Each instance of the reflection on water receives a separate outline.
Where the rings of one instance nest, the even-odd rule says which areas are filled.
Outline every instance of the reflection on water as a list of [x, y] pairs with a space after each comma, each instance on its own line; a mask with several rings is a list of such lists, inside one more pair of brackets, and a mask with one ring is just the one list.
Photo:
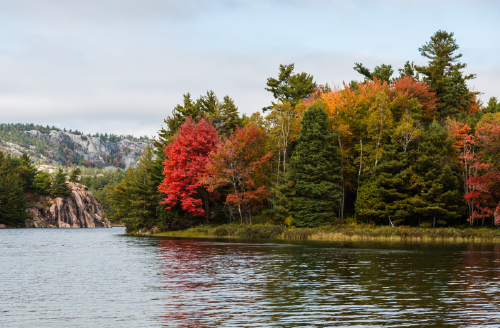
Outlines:
[[233, 242], [187, 239], [161, 239], [159, 246], [162, 276], [164, 308], [163, 324], [174, 326], [272, 326], [373, 325], [388, 326], [415, 325], [500, 325], [500, 246], [478, 246], [410, 245], [362, 243], [291, 243]]
[[283, 242], [202, 239], [140, 238], [123, 236], [123, 228], [58, 230], [42, 229], [0, 230], [0, 327], [121, 327], [196, 326], [267, 327], [363, 325], [370, 326], [439, 326], [500, 325], [500, 245], [466, 245], [378, 243]]

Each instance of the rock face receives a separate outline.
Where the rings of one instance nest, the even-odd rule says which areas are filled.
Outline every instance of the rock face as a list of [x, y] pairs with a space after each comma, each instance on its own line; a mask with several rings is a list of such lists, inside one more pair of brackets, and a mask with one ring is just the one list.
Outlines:
[[[33, 130], [24, 132], [25, 134], [49, 141], [55, 145], [72, 145], [68, 150], [69, 154], [77, 154], [92, 162], [96, 162], [103, 161], [105, 164], [105, 155], [121, 154], [126, 168], [131, 167], [135, 167], [139, 157], [148, 144], [148, 142], [134, 141], [123, 139], [117, 142], [113, 142], [105, 141], [98, 137], [93, 137], [82, 135], [77, 135], [67, 132], [52, 130], [47, 135], [36, 130]], [[64, 160], [55, 152], [48, 151], [49, 157], [64, 164]]]
[[85, 186], [78, 183], [66, 182], [71, 191], [69, 196], [65, 198], [60, 197], [49, 200], [46, 206], [39, 204], [26, 210], [32, 217], [25, 222], [28, 227], [41, 228], [111, 228], [109, 221], [104, 217], [104, 213], [101, 206], [94, 197], [91, 191], [85, 190]]

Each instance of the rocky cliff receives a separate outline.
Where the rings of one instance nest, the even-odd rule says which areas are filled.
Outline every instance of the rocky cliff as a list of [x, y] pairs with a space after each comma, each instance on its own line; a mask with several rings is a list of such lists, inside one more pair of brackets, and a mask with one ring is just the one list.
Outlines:
[[30, 217], [26, 222], [27, 227], [40, 228], [111, 228], [109, 221], [104, 217], [104, 213], [101, 206], [90, 191], [86, 190], [83, 184], [67, 182], [71, 192], [69, 196], [64, 198], [60, 197], [56, 198], [44, 198], [33, 204], [27, 211]]
[[[92, 137], [83, 135], [79, 135], [67, 132], [52, 130], [47, 135], [36, 130], [32, 130], [23, 132], [28, 136], [30, 136], [45, 140], [57, 147], [60, 146], [66, 149], [64, 153], [66, 157], [70, 155], [80, 155], [86, 160], [93, 162], [102, 162], [104, 166], [110, 165], [108, 162], [111, 155], [119, 155], [121, 161], [123, 161], [126, 168], [135, 166], [139, 157], [148, 144], [148, 142], [137, 141], [133, 141], [126, 139], [122, 139], [116, 142], [105, 141], [98, 137]], [[55, 151], [47, 151], [48, 157], [65, 166], [65, 158]]]

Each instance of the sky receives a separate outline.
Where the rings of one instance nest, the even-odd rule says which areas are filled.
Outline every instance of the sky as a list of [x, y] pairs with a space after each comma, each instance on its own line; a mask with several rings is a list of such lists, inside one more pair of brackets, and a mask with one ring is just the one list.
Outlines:
[[427, 1], [357, 0], [353, 1], [295, 0], [134, 0], [0, 0], [0, 123], [33, 123], [71, 129], [93, 134], [97, 132], [154, 136], [174, 107], [183, 101], [183, 94], [190, 92], [194, 99], [212, 89], [221, 100], [226, 94], [233, 98], [241, 113], [251, 114], [270, 104], [273, 95], [265, 90], [267, 78], [277, 77], [280, 64], [295, 63], [295, 73], [305, 72], [312, 75], [318, 84], [342, 85], [343, 81], [362, 80], [361, 76], [353, 70], [354, 62], [360, 62], [370, 68], [383, 63], [393, 65], [396, 71], [408, 60], [422, 66], [428, 62], [418, 51], [438, 29], [453, 32], [463, 57], [461, 61], [468, 64], [464, 72], [477, 74], [477, 78], [469, 82], [469, 87], [484, 93], [479, 97], [486, 103], [491, 96], [500, 97], [500, 1], [477, 0], [473, 1]]

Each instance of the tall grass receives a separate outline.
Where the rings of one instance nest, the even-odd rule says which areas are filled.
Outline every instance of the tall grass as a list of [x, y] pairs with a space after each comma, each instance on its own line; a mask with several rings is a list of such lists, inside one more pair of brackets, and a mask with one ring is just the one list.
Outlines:
[[265, 239], [312, 240], [413, 240], [430, 241], [435, 240], [464, 242], [465, 241], [478, 241], [500, 242], [500, 230], [491, 228], [437, 228], [397, 227], [361, 225], [360, 226], [346, 225], [342, 225], [324, 226], [312, 228], [290, 228], [282, 226], [266, 225], [255, 225], [251, 226], [241, 225], [227, 224], [215, 227], [209, 226], [200, 226], [181, 231], [173, 231], [158, 233], [154, 236], [183, 237], [212, 237], [235, 238]]

